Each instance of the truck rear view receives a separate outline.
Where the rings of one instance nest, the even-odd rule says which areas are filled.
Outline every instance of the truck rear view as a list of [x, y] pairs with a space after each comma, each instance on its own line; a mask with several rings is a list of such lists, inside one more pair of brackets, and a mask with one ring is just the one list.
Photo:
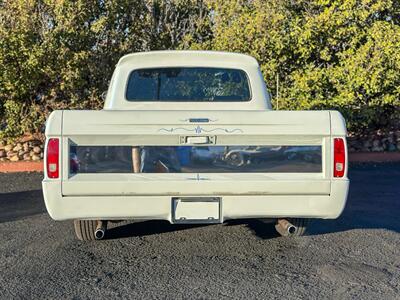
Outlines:
[[76, 233], [79, 239], [88, 240], [104, 238], [107, 221], [128, 219], [141, 220], [166, 220], [175, 224], [206, 223], [221, 223], [229, 219], [252, 218], [270, 219], [275, 222], [278, 232], [285, 236], [302, 235], [310, 218], [337, 218], [344, 208], [348, 192], [346, 134], [345, 123], [341, 115], [334, 111], [271, 111], [269, 97], [257, 62], [249, 56], [221, 52], [167, 51], [135, 54], [122, 57], [111, 80], [104, 111], [55, 111], [50, 115], [46, 128], [45, 178], [42, 183], [47, 210], [54, 220], [74, 220]]

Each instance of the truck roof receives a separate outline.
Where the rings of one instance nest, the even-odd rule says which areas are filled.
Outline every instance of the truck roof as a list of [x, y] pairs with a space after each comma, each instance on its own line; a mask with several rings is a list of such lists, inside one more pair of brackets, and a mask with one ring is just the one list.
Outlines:
[[231, 66], [240, 65], [247, 65], [250, 67], [258, 67], [258, 63], [256, 59], [251, 56], [244, 54], [219, 51], [207, 51], [185, 50], [180, 51], [174, 50], [166, 50], [164, 51], [154, 51], [134, 53], [123, 56], [118, 62], [117, 66], [126, 65], [134, 65], [139, 62], [142, 65], [148, 65], [148, 67], [169, 66], [185, 65], [208, 66], [214, 66], [215, 63], [221, 63], [230, 64]]
[[[119, 61], [112, 77], [105, 102], [104, 109], [109, 110], [266, 110], [271, 109], [269, 94], [267, 91], [263, 77], [256, 59], [248, 55], [235, 53], [212, 51], [194, 51], [190, 50], [178, 51], [154, 51], [128, 54], [122, 57]], [[167, 68], [169, 67], [196, 67], [236, 69], [244, 71], [248, 78], [251, 97], [251, 101], [239, 102], [215, 102], [211, 101], [207, 102], [183, 102], [139, 101], [128, 101], [125, 94], [129, 77], [132, 71], [140, 69], [153, 68]]]

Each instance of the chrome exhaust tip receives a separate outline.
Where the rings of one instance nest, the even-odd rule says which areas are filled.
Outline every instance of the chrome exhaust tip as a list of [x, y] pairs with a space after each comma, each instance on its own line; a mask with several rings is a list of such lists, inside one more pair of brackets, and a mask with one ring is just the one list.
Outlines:
[[286, 219], [278, 219], [277, 223], [275, 226], [275, 227], [279, 234], [280, 234], [283, 236], [290, 236], [295, 234], [297, 230], [297, 227], [295, 226]]
[[100, 240], [104, 238], [106, 230], [107, 225], [107, 221], [98, 221], [97, 226], [94, 233], [96, 240]]

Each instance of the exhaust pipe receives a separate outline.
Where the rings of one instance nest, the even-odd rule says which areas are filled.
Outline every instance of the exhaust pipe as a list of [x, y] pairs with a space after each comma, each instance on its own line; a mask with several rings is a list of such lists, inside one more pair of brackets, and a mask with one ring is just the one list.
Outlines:
[[277, 223], [275, 226], [275, 227], [279, 234], [280, 234], [283, 236], [288, 236], [292, 235], [297, 231], [297, 227], [292, 224], [286, 219], [278, 219]]
[[97, 226], [94, 233], [95, 235], [96, 240], [100, 240], [104, 238], [107, 226], [107, 221], [104, 221], [100, 220], [97, 222]]

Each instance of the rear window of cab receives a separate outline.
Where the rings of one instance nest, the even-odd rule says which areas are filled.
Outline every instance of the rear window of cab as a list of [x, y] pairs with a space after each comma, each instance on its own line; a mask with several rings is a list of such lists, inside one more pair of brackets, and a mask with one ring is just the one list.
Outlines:
[[165, 68], [158, 68], [138, 69], [131, 72], [129, 76], [126, 91], [126, 99], [129, 101], [149, 101], [172, 102], [243, 102], [251, 100], [251, 96], [249, 82], [247, 74], [242, 70], [237, 69], [194, 67], [169, 67]]

